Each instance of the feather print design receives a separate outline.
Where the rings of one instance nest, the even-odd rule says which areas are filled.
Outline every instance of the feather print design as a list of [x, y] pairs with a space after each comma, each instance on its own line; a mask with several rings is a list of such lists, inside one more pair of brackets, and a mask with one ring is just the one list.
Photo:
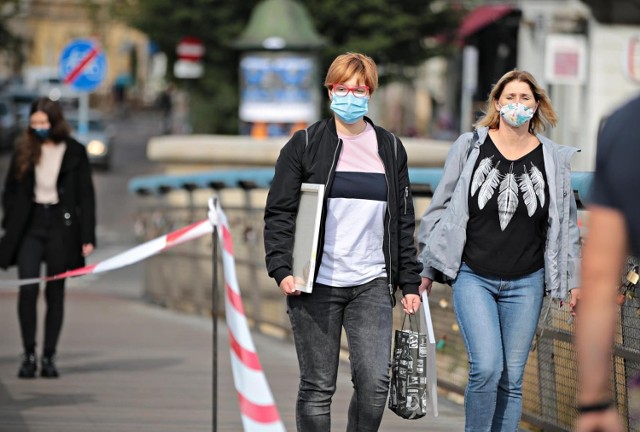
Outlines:
[[482, 159], [475, 172], [472, 180], [471, 189], [471, 196], [473, 197], [476, 191], [481, 187], [484, 182], [487, 175], [492, 169], [492, 162], [493, 156]]
[[525, 165], [524, 169], [524, 173], [519, 177], [519, 188], [523, 195], [524, 202], [526, 206], [528, 215], [530, 218], [534, 214], [537, 208], [537, 202], [536, 195], [533, 184], [531, 178], [527, 172]]
[[505, 176], [500, 185], [500, 192], [497, 199], [500, 226], [502, 231], [504, 231], [515, 213], [518, 203], [518, 187], [513, 170], [513, 166], [512, 164], [509, 171]]
[[495, 167], [490, 171], [485, 180], [485, 181], [479, 191], [478, 199], [478, 203], [479, 209], [483, 209], [488, 201], [490, 200], [494, 193], [495, 189], [498, 185], [501, 179], [501, 175], [498, 168], [500, 162], [499, 160]]
[[540, 170], [531, 162], [530, 176], [534, 189], [535, 193], [538, 198], [540, 202], [541, 207], [544, 207], [545, 201], [545, 181], [543, 176]]

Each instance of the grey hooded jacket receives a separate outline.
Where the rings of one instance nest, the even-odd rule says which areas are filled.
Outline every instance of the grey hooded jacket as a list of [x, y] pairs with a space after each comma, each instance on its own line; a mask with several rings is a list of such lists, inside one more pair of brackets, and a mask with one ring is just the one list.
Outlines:
[[[421, 220], [418, 236], [419, 250], [419, 258], [423, 265], [421, 276], [442, 282], [451, 282], [458, 275], [466, 239], [466, 232], [469, 215], [468, 202], [469, 190], [473, 171], [480, 149], [488, 134], [488, 127], [477, 128], [476, 134], [469, 132], [461, 135], [453, 144], [448, 154], [441, 179], [433, 195], [432, 200]], [[544, 260], [546, 290], [553, 298], [565, 299], [567, 291], [580, 286], [580, 235], [577, 223], [577, 207], [571, 184], [570, 159], [578, 149], [557, 144], [542, 135], [536, 135], [543, 146], [545, 168], [550, 197], [548, 226]]]

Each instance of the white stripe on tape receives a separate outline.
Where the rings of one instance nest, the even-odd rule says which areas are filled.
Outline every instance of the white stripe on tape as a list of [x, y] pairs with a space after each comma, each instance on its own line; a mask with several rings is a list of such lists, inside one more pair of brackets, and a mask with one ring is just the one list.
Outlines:
[[225, 313], [227, 322], [227, 326], [229, 330], [233, 335], [236, 340], [244, 349], [255, 353], [256, 351], [247, 322], [246, 316], [238, 313], [231, 312], [234, 308], [227, 298], [225, 302]]
[[262, 370], [256, 371], [246, 367], [232, 350], [230, 354], [233, 374], [235, 386], [238, 392], [242, 394], [244, 398], [258, 405], [274, 405], [274, 400], [264, 374]]

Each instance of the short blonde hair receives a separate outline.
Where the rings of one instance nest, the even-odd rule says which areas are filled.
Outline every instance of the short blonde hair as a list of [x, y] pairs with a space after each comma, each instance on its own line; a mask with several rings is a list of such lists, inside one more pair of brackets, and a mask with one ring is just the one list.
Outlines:
[[520, 81], [528, 84], [538, 105], [533, 117], [530, 121], [529, 131], [533, 133], [539, 132], [545, 129], [546, 125], [555, 127], [558, 120], [549, 98], [545, 90], [541, 87], [530, 73], [525, 71], [512, 70], [503, 75], [498, 82], [494, 85], [486, 102], [486, 107], [484, 116], [477, 121], [475, 127], [487, 126], [494, 129], [499, 127], [500, 114], [495, 105], [502, 94], [507, 84], [513, 81]]
[[328, 70], [325, 81], [325, 86], [330, 90], [333, 84], [344, 82], [355, 76], [369, 87], [369, 94], [373, 94], [378, 84], [378, 73], [376, 64], [371, 58], [363, 54], [348, 52], [339, 56], [333, 61]]

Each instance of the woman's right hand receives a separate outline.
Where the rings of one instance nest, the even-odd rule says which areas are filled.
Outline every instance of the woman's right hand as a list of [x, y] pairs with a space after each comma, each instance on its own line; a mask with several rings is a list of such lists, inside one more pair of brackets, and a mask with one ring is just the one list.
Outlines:
[[280, 286], [281, 291], [285, 296], [294, 295], [300, 295], [301, 291], [297, 289], [295, 284], [294, 277], [291, 275], [286, 277], [281, 281]]
[[432, 286], [432, 281], [430, 278], [422, 277], [422, 281], [419, 287], [419, 293], [421, 294], [426, 290], [428, 296], [430, 294]]

